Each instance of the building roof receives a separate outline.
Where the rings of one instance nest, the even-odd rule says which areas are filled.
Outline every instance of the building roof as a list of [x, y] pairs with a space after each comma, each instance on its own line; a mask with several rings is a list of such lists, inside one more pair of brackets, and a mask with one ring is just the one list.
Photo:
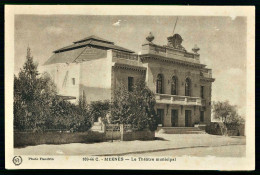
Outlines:
[[105, 50], [111, 49], [129, 53], [134, 53], [134, 51], [115, 45], [114, 43], [96, 36], [92, 35], [93, 36], [90, 36], [75, 42], [73, 42], [73, 44], [59, 49], [54, 51], [54, 55], [53, 55], [43, 64], [46, 65], [58, 63], [69, 63], [74, 62], [79, 58], [84, 57], [84, 60], [88, 60], [91, 59], [84, 55], [84, 50], [89, 46]]
[[59, 52], [52, 55], [44, 64], [45, 65], [47, 65], [59, 63], [70, 63], [77, 59], [85, 49], [85, 47], [80, 47], [82, 48], [79, 48], [71, 50], [64, 52]]
[[78, 43], [83, 42], [89, 40], [94, 40], [107, 43], [114, 44], [114, 42], [109, 41], [102, 38], [98, 37], [94, 35], [92, 35], [90, 36], [74, 42], [72, 43]]
[[113, 49], [125, 52], [134, 53], [134, 51], [121, 47], [116, 45], [112, 42], [109, 41], [93, 35], [86, 38], [82, 39], [78, 41], [73, 42], [74, 44], [64, 47], [54, 51], [54, 53], [63, 52], [69, 50], [78, 48], [83, 47], [89, 45], [95, 46], [97, 47], [101, 47], [105, 49]]

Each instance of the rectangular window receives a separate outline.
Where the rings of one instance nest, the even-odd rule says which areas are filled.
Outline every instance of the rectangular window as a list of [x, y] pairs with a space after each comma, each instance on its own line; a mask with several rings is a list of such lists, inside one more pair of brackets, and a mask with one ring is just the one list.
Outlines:
[[201, 86], [201, 98], [204, 99], [204, 86]]
[[200, 122], [204, 122], [204, 111], [200, 111]]
[[134, 82], [134, 78], [132, 77], [128, 77], [128, 91], [132, 92], [133, 90]]
[[75, 85], [75, 78], [72, 78], [72, 84]]
[[159, 118], [159, 123], [157, 124], [162, 124], [163, 127], [164, 113], [164, 109], [157, 109], [157, 114]]

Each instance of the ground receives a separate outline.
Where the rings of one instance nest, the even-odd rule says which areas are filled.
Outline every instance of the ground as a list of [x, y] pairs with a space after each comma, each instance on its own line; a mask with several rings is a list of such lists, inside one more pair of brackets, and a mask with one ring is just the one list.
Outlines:
[[91, 143], [76, 143], [56, 145], [48, 145], [46, 144], [34, 146], [29, 146], [22, 148], [15, 148], [15, 154], [18, 155], [84, 155], [107, 156], [128, 155], [135, 156], [133, 155], [144, 156], [192, 156], [201, 157], [206, 156], [229, 157], [240, 157], [246, 155], [246, 141], [245, 137], [241, 136], [233, 137], [224, 136], [220, 136], [205, 134], [162, 134], [156, 133], [156, 139], [151, 141], [115, 141], [111, 142]]

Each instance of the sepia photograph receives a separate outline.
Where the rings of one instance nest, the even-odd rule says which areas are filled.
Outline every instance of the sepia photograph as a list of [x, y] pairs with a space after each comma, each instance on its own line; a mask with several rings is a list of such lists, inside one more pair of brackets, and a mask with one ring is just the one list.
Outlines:
[[[8, 6], [6, 13], [10, 13], [9, 9], [21, 10], [18, 14], [13, 12], [12, 19], [5, 17], [11, 22], [4, 25], [10, 29], [5, 40], [12, 38], [12, 42], [5, 47], [13, 53], [5, 58], [5, 67], [8, 74], [6, 89], [6, 107], [9, 111], [6, 133], [6, 148], [9, 144], [6, 163], [11, 169], [31, 169], [50, 166], [71, 169], [75, 168], [92, 169], [97, 167], [104, 169], [122, 169], [178, 169], [195, 161], [191, 169], [252, 169], [254, 165], [254, 122], [254, 93], [250, 89], [254, 88], [254, 46], [254, 8], [242, 8], [242, 10], [230, 7], [230, 14], [225, 14], [225, 9], [214, 8], [211, 14], [196, 13], [196, 7], [192, 7], [194, 14], [185, 13], [186, 7], [178, 8], [175, 13], [170, 13], [173, 7], [145, 6], [137, 8], [135, 13], [133, 6], [121, 6], [123, 10], [116, 11], [120, 6], [110, 6], [116, 8], [111, 14], [105, 6], [79, 6], [82, 13], [75, 13], [75, 7], [67, 6], [57, 7], [57, 11], [63, 13], [53, 13], [56, 5], [49, 8], [38, 6]], [[209, 166], [207, 162], [215, 160], [223, 163]], [[224, 168], [232, 163], [237, 160], [235, 167]], [[240, 161], [251, 162], [241, 166]], [[32, 14], [25, 10], [32, 9]], [[162, 12], [156, 15], [156, 11]]]

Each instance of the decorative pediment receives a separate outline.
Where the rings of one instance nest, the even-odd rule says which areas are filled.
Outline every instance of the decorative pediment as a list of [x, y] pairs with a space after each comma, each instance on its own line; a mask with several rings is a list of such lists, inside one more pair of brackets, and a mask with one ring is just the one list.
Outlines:
[[173, 47], [175, 49], [186, 51], [186, 49], [181, 45], [183, 40], [181, 36], [178, 34], [174, 34], [174, 35], [167, 38], [168, 42], [167, 46], [169, 47]]

